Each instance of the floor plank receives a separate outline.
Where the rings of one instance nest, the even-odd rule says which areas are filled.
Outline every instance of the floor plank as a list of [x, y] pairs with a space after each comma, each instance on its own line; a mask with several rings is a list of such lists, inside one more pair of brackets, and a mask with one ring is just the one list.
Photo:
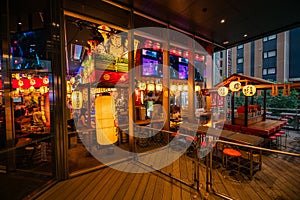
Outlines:
[[[206, 166], [202, 159], [199, 165], [200, 177], [200, 195], [196, 191], [196, 185], [191, 185], [194, 181], [194, 166], [192, 160], [185, 156], [181, 156], [169, 165], [165, 166], [161, 171], [151, 171], [151, 167], [137, 162], [126, 162], [121, 164], [126, 166], [125, 172], [108, 167], [86, 174], [63, 181], [61, 181], [37, 198], [38, 200], [53, 199], [62, 199], [66, 200], [71, 199], [106, 199], [149, 200], [163, 199], [170, 200], [203, 199], [218, 200], [222, 198], [217, 196], [211, 191], [206, 193]], [[214, 190], [219, 193], [223, 194], [234, 199], [259, 199], [263, 200], [286, 199], [298, 199], [300, 192], [300, 162], [299, 157], [294, 157], [271, 154], [264, 154], [263, 158], [262, 171], [257, 171], [254, 175], [253, 180], [245, 179], [246, 175], [241, 183], [234, 181], [228, 177], [228, 171], [223, 172], [223, 168], [217, 167], [212, 169], [212, 182]], [[161, 157], [157, 158], [154, 154], [148, 154], [138, 159], [142, 162], [148, 164], [154, 163], [154, 166], [160, 166], [165, 160]], [[142, 173], [132, 173], [126, 172], [126, 169], [130, 169], [136, 172], [148, 169], [152, 172]], [[297, 146], [293, 148], [287, 148], [288, 151], [300, 152]], [[172, 157], [165, 157], [166, 161]], [[183, 182], [190, 184], [190, 186], [183, 184]], [[177, 179], [184, 181], [180, 183]]]

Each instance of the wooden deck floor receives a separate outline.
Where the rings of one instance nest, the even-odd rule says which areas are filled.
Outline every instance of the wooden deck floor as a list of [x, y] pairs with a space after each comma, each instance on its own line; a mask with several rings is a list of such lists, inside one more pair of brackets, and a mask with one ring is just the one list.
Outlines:
[[[182, 199], [223, 199], [212, 192], [206, 193], [205, 187], [206, 167], [202, 162], [200, 165], [200, 194], [197, 194], [195, 188], [188, 186], [182, 182], [193, 183], [193, 174], [194, 166], [191, 160], [184, 155], [170, 165], [162, 169], [161, 172], [157, 171], [146, 173], [127, 173], [108, 167], [58, 183], [37, 198], [39, 200], [81, 199], [95, 199], [136, 200], [140, 199], [145, 200], [151, 199], [155, 200]], [[262, 170], [255, 173], [253, 180], [243, 179], [241, 183], [233, 180], [226, 172], [222, 172], [222, 168], [215, 168], [212, 170], [213, 178], [213, 189], [219, 193], [235, 199], [239, 199], [243, 200], [247, 199], [278, 200], [276, 199], [292, 200], [299, 199], [300, 189], [300, 158], [273, 154], [264, 154], [263, 160]], [[300, 153], [300, 145], [298, 141], [290, 144], [286, 151]], [[137, 169], [146, 167], [146, 165], [129, 162], [122, 163], [123, 167]], [[162, 172], [184, 181], [180, 182], [161, 173]]]

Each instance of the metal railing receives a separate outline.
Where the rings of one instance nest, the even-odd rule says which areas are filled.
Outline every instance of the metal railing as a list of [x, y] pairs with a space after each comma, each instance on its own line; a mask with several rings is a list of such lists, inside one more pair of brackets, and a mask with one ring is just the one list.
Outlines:
[[[200, 194], [200, 162], [204, 162], [206, 166], [206, 191], [222, 198], [227, 199], [233, 199], [225, 194], [218, 193], [214, 188], [212, 173], [213, 167], [212, 168], [213, 162], [213, 153], [211, 150], [204, 158], [199, 158], [198, 153], [201, 149], [202, 136], [197, 138], [199, 139], [195, 142], [192, 142], [180, 159], [187, 159], [180, 162], [186, 162], [191, 161], [193, 164], [189, 166], [192, 173], [191, 177], [188, 179], [185, 178], [185, 181], [182, 177], [178, 177], [170, 171], [166, 171], [164, 168], [160, 169], [156, 169], [152, 166], [145, 163], [137, 158], [140, 163], [147, 166], [160, 173], [189, 187], [193, 189]], [[149, 143], [145, 146], [139, 144], [139, 138], [135, 138], [138, 140], [134, 143], [137, 145], [137, 150], [147, 152], [155, 151], [159, 147], [163, 147], [168, 148], [170, 143], [173, 137], [170, 135], [175, 135], [179, 138], [185, 138], [189, 137], [193, 140], [194, 136], [177, 132], [161, 130], [145, 126], [141, 127], [138, 127], [138, 131], [146, 132], [151, 131], [168, 136], [166, 137], [162, 137], [162, 140], [158, 140], [155, 142], [156, 135], [153, 135], [149, 138], [143, 140]], [[267, 153], [281, 154], [283, 155], [295, 157], [300, 157], [300, 154], [296, 153], [281, 151], [282, 150], [271, 149], [243, 144], [222, 140], [213, 140], [213, 143], [233, 146], [244, 149], [247, 149], [247, 151], [255, 151]]]

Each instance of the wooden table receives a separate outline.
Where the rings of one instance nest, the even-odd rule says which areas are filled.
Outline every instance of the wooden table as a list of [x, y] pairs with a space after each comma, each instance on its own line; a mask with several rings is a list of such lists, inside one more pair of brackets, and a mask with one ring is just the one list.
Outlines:
[[[233, 133], [233, 134], [225, 136], [224, 135], [219, 138], [221, 139], [237, 143], [255, 146], [259, 146], [264, 142], [264, 138], [258, 136], [245, 134], [236, 132]], [[250, 161], [249, 164], [250, 164], [249, 168], [247, 166], [243, 166], [248, 169], [249, 169], [250, 172], [250, 177], [252, 180], [254, 167], [253, 153], [253, 149], [249, 148], [251, 149], [245, 148], [246, 152], [248, 152]], [[259, 170], [261, 170], [262, 166], [262, 151], [259, 151], [259, 156], [258, 160]]]
[[241, 131], [246, 133], [248, 134], [262, 136], [269, 136], [280, 129], [280, 128], [286, 124], [286, 122], [285, 121], [271, 120], [267, 120], [265, 121], [257, 122], [257, 123], [250, 125], [247, 126], [249, 127], [241, 126]]

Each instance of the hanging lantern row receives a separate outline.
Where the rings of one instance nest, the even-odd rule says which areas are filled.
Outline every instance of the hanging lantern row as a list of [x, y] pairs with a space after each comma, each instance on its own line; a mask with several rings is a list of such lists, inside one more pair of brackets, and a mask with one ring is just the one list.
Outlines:
[[[242, 91], [245, 96], [253, 96], [256, 92], [256, 87], [253, 85], [246, 85], [245, 87], [244, 85]], [[229, 89], [233, 92], [238, 92], [242, 87], [240, 82], [238, 81], [232, 81], [229, 85]], [[227, 87], [226, 87], [223, 86], [218, 88], [218, 94], [221, 96], [225, 96], [227, 95], [229, 91]]]
[[113, 92], [117, 91], [117, 89], [115, 88], [95, 88], [95, 93], [98, 94], [102, 93]]
[[49, 86], [49, 81], [48, 77], [44, 77], [42, 78], [38, 77], [16, 78], [16, 77], [20, 77], [18, 75], [13, 77], [15, 77], [15, 78], [12, 79], [12, 88], [18, 88], [20, 87], [26, 89], [30, 88], [32, 85], [35, 88], [40, 88], [42, 86]]
[[158, 42], [154, 42], [150, 40], [146, 40], [144, 43], [144, 47], [150, 49], [156, 50], [157, 51], [161, 51], [161, 44]]

